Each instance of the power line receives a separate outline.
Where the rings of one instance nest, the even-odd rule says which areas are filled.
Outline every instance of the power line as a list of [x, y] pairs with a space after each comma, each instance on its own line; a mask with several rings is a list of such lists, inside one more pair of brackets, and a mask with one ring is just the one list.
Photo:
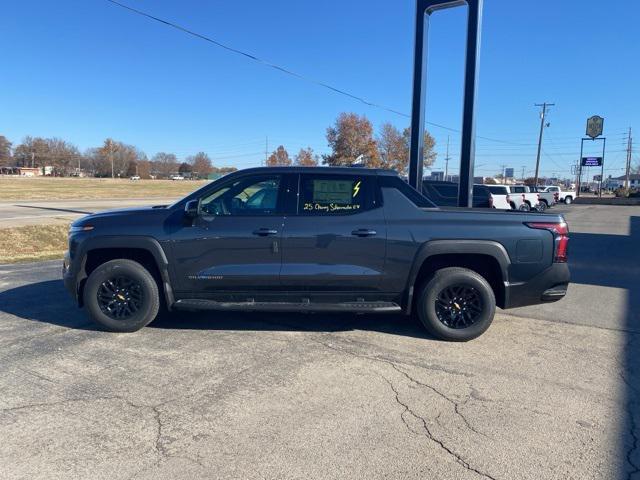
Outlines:
[[[311, 77], [306, 76], [258, 57], [254, 55], [230, 46], [203, 34], [194, 31], [180, 25], [129, 6], [114, 0], [105, 0], [108, 2], [136, 14], [178, 30], [195, 37], [210, 43], [216, 46], [278, 71], [285, 74], [306, 82], [311, 83], [336, 93], [350, 98], [371, 107], [378, 108], [386, 111], [410, 119], [410, 115], [386, 106], [368, 100], [364, 98]], [[526, 146], [527, 144], [514, 142], [477, 135], [476, 138], [497, 143]], [[426, 124], [452, 132], [460, 133], [460, 130], [437, 123], [427, 121]]]
[[[127, 10], [170, 27], [181, 31], [187, 34], [208, 42], [233, 53], [240, 55], [248, 59], [291, 76], [317, 85], [337, 93], [351, 98], [372, 107], [376, 107], [401, 116], [408, 117], [410, 116], [386, 106], [369, 101], [363, 98], [310, 77], [305, 76], [241, 50], [232, 47], [203, 34], [201, 34], [177, 24], [160, 18], [153, 15], [113, 0], [105, 0], [108, 2]], [[437, 125], [444, 129], [449, 127]]]

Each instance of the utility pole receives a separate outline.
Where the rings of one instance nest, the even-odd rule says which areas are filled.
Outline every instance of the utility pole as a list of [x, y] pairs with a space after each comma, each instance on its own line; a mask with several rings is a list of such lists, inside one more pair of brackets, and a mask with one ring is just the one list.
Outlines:
[[522, 170], [521, 178], [523, 183], [524, 183], [525, 177], [525, 172], [526, 166], [522, 165], [524, 166], [521, 166]]
[[445, 162], [445, 168], [444, 181], [448, 181], [448, 164], [450, 159], [449, 152], [449, 148], [450, 138], [451, 137], [447, 136], [447, 144]]
[[540, 129], [537, 154], [534, 185], [538, 186], [539, 168], [543, 136], [544, 126], [545, 128], [545, 122], [547, 107], [555, 106], [555, 104], [545, 102], [542, 104], [535, 104], [535, 106], [542, 107]]
[[109, 142], [109, 157], [111, 164], [112, 179], [115, 178], [114, 169], [113, 149], [113, 143], [111, 142]]
[[632, 155], [632, 130], [630, 126], [629, 129], [627, 143], [627, 154], [626, 169], [626, 173], [625, 188], [629, 188], [630, 184], [630, 174]]
[[502, 164], [504, 165], [500, 165], [501, 169], [501, 171], [502, 179], [505, 184], [507, 183], [506, 180], [505, 176], [506, 172], [506, 165]]

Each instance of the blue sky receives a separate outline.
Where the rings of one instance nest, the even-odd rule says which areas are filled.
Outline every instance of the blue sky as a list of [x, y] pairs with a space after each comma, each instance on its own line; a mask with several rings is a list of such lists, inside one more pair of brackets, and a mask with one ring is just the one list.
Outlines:
[[[318, 153], [327, 152], [325, 130], [343, 110], [367, 115], [377, 127], [386, 120], [404, 128], [408, 119], [363, 104], [283, 74], [169, 28], [130, 13], [103, 0], [22, 1], [5, 3], [0, 21], [4, 47], [0, 85], [0, 133], [17, 143], [26, 135], [55, 136], [71, 141], [83, 149], [98, 145], [107, 137], [137, 145], [150, 156], [159, 151], [174, 152], [181, 158], [204, 149], [217, 165], [254, 166], [264, 158], [266, 136], [271, 150], [281, 143], [292, 153], [309, 144]], [[510, 143], [477, 140], [476, 175], [496, 174], [502, 164], [533, 171], [539, 119], [535, 102], [555, 102], [549, 114], [541, 173], [569, 176], [570, 165], [576, 160], [587, 117], [596, 113], [606, 118], [608, 174], [621, 175], [625, 160], [623, 136], [629, 126], [640, 129], [640, 101], [638, 96], [640, 39], [636, 23], [640, 15], [640, 2], [597, 2], [593, 0], [485, 0], [478, 111], [478, 134]], [[121, 0], [132, 6], [175, 22], [234, 47], [394, 109], [410, 113], [414, 10], [413, 0], [231, 1]], [[461, 121], [464, 9], [436, 13], [432, 21], [427, 119], [457, 129]], [[439, 155], [435, 168], [442, 169], [447, 136], [451, 136], [451, 171], [457, 170], [460, 134], [432, 127]]]

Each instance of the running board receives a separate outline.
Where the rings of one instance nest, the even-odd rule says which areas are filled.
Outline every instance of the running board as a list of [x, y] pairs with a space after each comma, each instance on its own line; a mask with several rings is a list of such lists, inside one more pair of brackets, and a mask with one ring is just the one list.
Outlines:
[[401, 312], [401, 308], [398, 304], [391, 302], [358, 302], [336, 303], [309, 303], [273, 302], [219, 302], [211, 300], [199, 299], [182, 299], [174, 303], [173, 307], [177, 309], [192, 310], [215, 310], [238, 311], [257, 311], [300, 312], [304, 311], [315, 312], [327, 312], [390, 313]]

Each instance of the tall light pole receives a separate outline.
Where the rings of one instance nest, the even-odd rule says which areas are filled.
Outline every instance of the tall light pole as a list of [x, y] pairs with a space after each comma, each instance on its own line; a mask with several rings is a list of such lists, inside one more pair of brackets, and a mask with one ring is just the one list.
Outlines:
[[450, 138], [451, 137], [447, 136], [447, 144], [446, 151], [445, 164], [445, 168], [444, 181], [448, 181], [448, 166], [450, 158], [449, 153], [449, 148]]
[[535, 104], [535, 106], [542, 107], [540, 128], [537, 154], [534, 185], [537, 186], [538, 184], [539, 172], [539, 168], [541, 153], [542, 144], [545, 122], [547, 107], [554, 106], [555, 104], [545, 102], [542, 104]]
[[630, 126], [629, 129], [627, 143], [627, 152], [626, 171], [625, 188], [630, 188], [630, 174], [632, 155], [632, 130]]

